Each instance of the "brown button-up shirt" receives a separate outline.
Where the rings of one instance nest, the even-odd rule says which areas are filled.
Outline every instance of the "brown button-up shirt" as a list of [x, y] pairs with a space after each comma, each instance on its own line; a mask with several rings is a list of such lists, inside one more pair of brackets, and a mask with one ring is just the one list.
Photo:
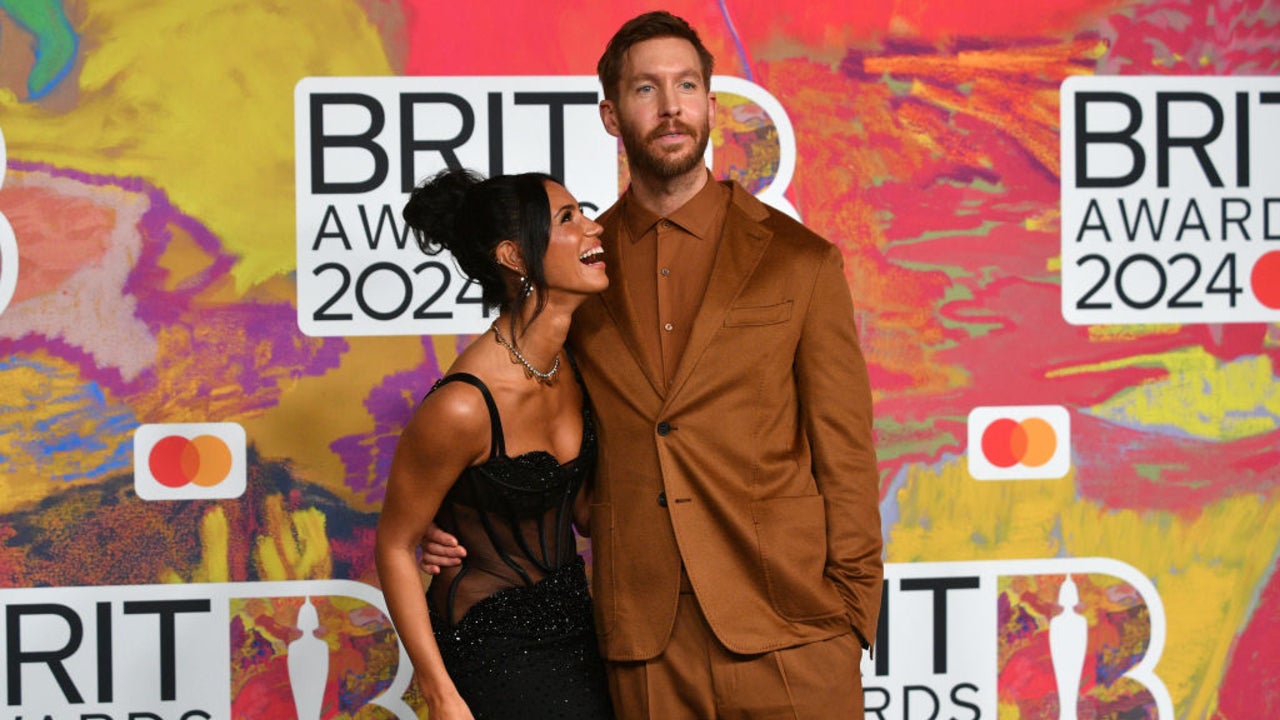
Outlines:
[[639, 325], [649, 336], [644, 345], [648, 354], [647, 361], [660, 372], [667, 386], [673, 381], [695, 317], [709, 282], [731, 194], [728, 188], [714, 180], [708, 170], [708, 180], [702, 189], [683, 206], [666, 217], [661, 217], [642, 207], [630, 196], [623, 209], [621, 228], [626, 235], [619, 249], [628, 255], [623, 265], [624, 281]]

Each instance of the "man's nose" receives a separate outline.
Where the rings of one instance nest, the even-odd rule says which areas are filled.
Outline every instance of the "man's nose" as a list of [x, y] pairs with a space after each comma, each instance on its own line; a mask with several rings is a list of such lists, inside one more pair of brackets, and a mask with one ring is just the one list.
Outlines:
[[660, 89], [660, 106], [663, 116], [671, 116], [680, 114], [680, 107], [677, 96], [674, 90], [670, 88]]

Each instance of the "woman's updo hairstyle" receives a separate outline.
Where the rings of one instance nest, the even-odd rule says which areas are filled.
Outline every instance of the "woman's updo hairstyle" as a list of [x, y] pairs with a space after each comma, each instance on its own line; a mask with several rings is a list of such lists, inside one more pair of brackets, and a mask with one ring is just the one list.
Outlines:
[[465, 169], [446, 169], [429, 178], [413, 190], [402, 214], [421, 249], [430, 256], [447, 249], [464, 273], [480, 285], [484, 307], [507, 310], [514, 299], [518, 305], [525, 297], [515, 291], [496, 258], [496, 248], [505, 239], [517, 244], [524, 262], [527, 281], [536, 289], [540, 307], [545, 300], [543, 258], [549, 241], [550, 215], [549, 202], [544, 182], [557, 180], [542, 173], [496, 176], [487, 180], [474, 171]]

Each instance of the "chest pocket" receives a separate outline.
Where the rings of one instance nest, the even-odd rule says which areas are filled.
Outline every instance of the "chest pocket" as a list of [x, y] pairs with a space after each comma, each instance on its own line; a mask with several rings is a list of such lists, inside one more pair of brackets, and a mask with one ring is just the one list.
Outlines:
[[788, 300], [781, 303], [763, 306], [736, 307], [729, 310], [724, 322], [724, 327], [735, 327], [769, 325], [787, 322], [791, 316], [793, 301]]

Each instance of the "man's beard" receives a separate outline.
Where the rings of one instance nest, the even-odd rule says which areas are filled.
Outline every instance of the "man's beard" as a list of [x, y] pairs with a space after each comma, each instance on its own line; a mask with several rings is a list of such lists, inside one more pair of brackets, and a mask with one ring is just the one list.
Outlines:
[[[699, 134], [689, 125], [676, 121], [672, 121], [652, 131], [647, 138], [641, 138], [635, 133], [624, 128], [621, 135], [632, 174], [641, 174], [662, 180], [666, 180], [682, 176], [702, 164], [710, 134], [709, 125]], [[674, 129], [695, 138], [695, 151], [687, 155], [650, 152], [650, 143]]]

